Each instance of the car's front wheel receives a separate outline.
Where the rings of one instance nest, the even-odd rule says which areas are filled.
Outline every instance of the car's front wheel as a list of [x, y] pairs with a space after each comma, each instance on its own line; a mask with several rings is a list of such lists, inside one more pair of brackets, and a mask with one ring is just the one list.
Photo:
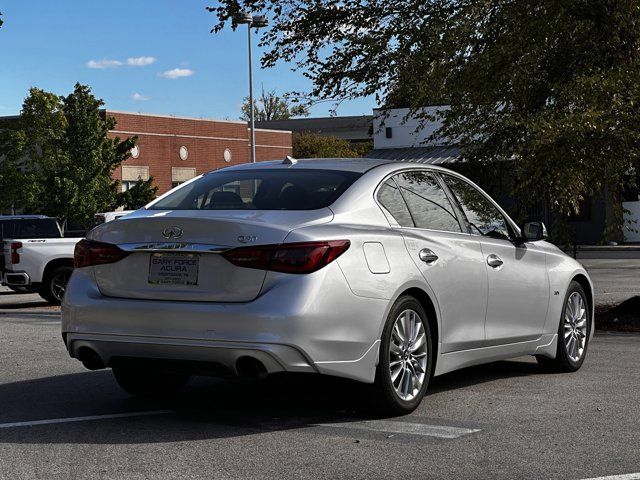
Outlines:
[[396, 301], [389, 314], [382, 335], [379, 360], [376, 375], [376, 386], [379, 396], [381, 407], [385, 412], [393, 414], [407, 414], [414, 410], [420, 403], [427, 389], [431, 374], [433, 353], [432, 349], [431, 334], [425, 310], [415, 298], [410, 296], [402, 296]]
[[582, 286], [577, 281], [572, 281], [566, 293], [562, 314], [559, 324], [556, 355], [554, 359], [541, 356], [536, 357], [540, 365], [552, 371], [567, 372], [572, 372], [577, 370], [581, 367], [586, 355], [590, 333], [592, 327], [590, 310], [586, 294]]
[[169, 372], [126, 363], [122, 365], [114, 365], [112, 369], [115, 379], [121, 388], [131, 395], [142, 397], [168, 397], [173, 395], [180, 391], [188, 382], [191, 376], [185, 373]]

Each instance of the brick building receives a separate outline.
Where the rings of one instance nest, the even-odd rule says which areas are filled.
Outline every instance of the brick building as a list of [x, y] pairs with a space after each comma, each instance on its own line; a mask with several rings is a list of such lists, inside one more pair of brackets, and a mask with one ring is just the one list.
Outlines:
[[[162, 194], [178, 184], [207, 171], [250, 161], [249, 131], [246, 122], [189, 118], [135, 113], [106, 110], [106, 115], [114, 117], [117, 123], [115, 129], [110, 132], [111, 136], [123, 138], [131, 136], [138, 136], [138, 144], [132, 153], [132, 157], [123, 163], [114, 173], [114, 177], [122, 182], [123, 189], [127, 189], [140, 178], [147, 179], [152, 176], [159, 189], [158, 194]], [[256, 129], [256, 160], [260, 161], [283, 158], [292, 153], [291, 132], [260, 129]]]

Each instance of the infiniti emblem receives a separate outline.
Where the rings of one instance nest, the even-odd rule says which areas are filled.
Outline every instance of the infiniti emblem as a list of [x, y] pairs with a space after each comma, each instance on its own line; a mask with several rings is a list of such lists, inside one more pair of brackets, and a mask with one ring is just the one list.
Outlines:
[[162, 234], [164, 238], [171, 239], [180, 238], [183, 234], [183, 230], [180, 228], [176, 226], [171, 226], [173, 227], [169, 227], [165, 228]]

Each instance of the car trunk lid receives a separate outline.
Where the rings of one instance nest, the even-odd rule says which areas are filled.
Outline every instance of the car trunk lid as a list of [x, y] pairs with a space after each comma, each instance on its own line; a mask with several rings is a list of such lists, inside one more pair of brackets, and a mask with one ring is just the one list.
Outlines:
[[139, 212], [130, 217], [107, 223], [95, 229], [90, 236], [93, 240], [117, 245], [130, 254], [119, 262], [92, 266], [100, 292], [106, 296], [123, 298], [215, 302], [244, 302], [253, 300], [260, 293], [267, 270], [238, 267], [226, 260], [220, 253], [236, 247], [280, 244], [294, 227], [330, 222], [334, 215], [329, 208], [309, 211], [183, 211]]

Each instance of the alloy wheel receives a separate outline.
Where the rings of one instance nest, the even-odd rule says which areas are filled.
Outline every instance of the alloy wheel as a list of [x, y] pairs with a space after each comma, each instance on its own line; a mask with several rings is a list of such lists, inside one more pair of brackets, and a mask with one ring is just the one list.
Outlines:
[[571, 361], [578, 362], [581, 358], [584, 352], [587, 338], [587, 317], [586, 304], [582, 295], [578, 292], [573, 292], [569, 297], [565, 306], [564, 319], [564, 338], [567, 354]]
[[66, 288], [68, 282], [72, 272], [71, 268], [70, 270], [61, 270], [55, 274], [51, 281], [51, 285], [50, 289], [53, 296], [58, 302], [62, 302]]
[[428, 341], [423, 323], [417, 312], [411, 309], [401, 311], [396, 319], [390, 336], [389, 355], [389, 366], [391, 381], [396, 393], [401, 400], [409, 401], [414, 399], [420, 392], [427, 373]]

